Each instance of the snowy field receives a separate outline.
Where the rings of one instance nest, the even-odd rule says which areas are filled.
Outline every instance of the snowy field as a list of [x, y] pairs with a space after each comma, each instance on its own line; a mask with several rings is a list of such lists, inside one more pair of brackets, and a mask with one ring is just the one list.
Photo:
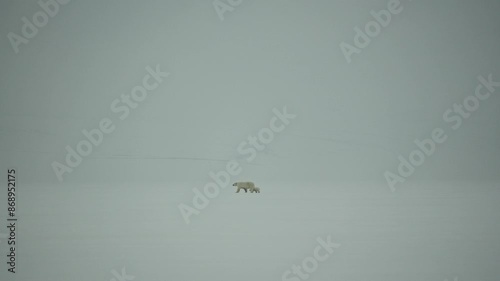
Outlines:
[[[368, 183], [292, 185], [262, 183], [262, 194], [236, 193], [232, 186], [226, 189], [186, 225], [177, 207], [179, 203], [189, 200], [182, 185], [161, 186], [75, 185], [63, 189], [46, 186], [23, 186], [19, 194], [20, 221], [18, 238], [20, 242], [17, 280], [113, 280], [112, 270], [119, 272], [124, 266], [127, 274], [138, 280], [282, 280], [282, 274], [294, 264], [300, 265], [305, 258], [312, 255], [319, 238], [331, 237], [331, 241], [340, 244], [326, 260], [319, 263], [317, 270], [311, 273], [310, 280], [385, 281], [451, 280], [457, 276], [461, 280], [494, 280], [500, 273], [497, 262], [500, 258], [498, 239], [500, 232], [499, 206], [500, 194], [497, 184], [460, 183], [408, 184], [402, 192], [391, 193], [387, 187]], [[2, 280], [15, 280], [2, 273]]]

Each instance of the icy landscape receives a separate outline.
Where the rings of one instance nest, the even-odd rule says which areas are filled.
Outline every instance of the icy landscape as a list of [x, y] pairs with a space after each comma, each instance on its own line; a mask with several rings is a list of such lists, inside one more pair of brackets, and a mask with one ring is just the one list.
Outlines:
[[[4, 1], [0, 6], [0, 183], [0, 281], [142, 281], [304, 281], [499, 281], [500, 272], [500, 102], [499, 1], [422, 1], [400, 0], [354, 1], [210, 0], [84, 1], [43, 0], [37, 1]], [[239, 191], [233, 183], [251, 181], [260, 189], [260, 193]]]

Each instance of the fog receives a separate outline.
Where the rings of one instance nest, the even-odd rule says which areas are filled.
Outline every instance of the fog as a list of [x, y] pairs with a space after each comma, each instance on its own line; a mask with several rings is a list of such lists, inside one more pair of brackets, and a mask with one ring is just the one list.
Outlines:
[[[121, 280], [116, 274], [125, 268], [130, 280], [419, 280], [496, 280], [499, 275], [500, 185], [500, 103], [499, 2], [494, 0], [468, 1], [251, 1], [119, 1], [40, 1], [4, 1], [0, 8], [0, 154], [3, 178], [0, 182], [0, 251], [3, 255], [0, 280]], [[8, 169], [16, 170], [16, 274], [8, 272], [8, 174]], [[306, 277], [284, 273], [313, 255], [319, 239], [328, 238], [341, 245], [320, 262]], [[232, 182], [253, 180], [262, 193], [237, 193]]]

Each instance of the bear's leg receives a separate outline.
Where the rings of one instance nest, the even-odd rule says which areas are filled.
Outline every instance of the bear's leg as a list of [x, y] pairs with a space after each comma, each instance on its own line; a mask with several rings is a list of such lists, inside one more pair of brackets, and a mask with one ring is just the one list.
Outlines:
[[238, 187], [236, 193], [239, 193], [240, 189], [240, 187]]

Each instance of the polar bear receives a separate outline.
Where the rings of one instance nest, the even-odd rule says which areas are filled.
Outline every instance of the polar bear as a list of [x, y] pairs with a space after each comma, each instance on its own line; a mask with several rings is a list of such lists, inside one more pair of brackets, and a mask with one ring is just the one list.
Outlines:
[[240, 189], [244, 189], [246, 193], [248, 189], [249, 190], [251, 191], [255, 189], [255, 186], [253, 182], [237, 182], [232, 185], [237, 187], [237, 189], [236, 193], [239, 193]]
[[252, 193], [255, 192], [256, 193], [260, 193], [260, 188], [259, 187], [255, 187], [249, 191]]

